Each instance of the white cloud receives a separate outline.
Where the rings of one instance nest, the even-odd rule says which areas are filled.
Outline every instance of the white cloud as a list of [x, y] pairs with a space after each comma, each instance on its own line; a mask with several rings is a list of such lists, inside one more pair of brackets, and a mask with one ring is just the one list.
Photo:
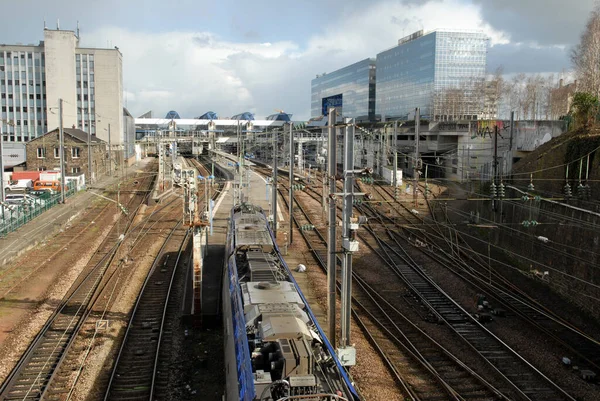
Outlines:
[[480, 8], [457, 0], [437, 0], [419, 4], [405, 4], [395, 1], [381, 2], [358, 8], [353, 12], [344, 12], [336, 22], [329, 24], [301, 43], [289, 41], [269, 41], [245, 43], [230, 42], [211, 32], [132, 32], [125, 29], [108, 27], [84, 36], [84, 45], [102, 46], [109, 40], [118, 45], [123, 54], [124, 72], [124, 87], [127, 92], [128, 107], [135, 116], [151, 109], [158, 117], [170, 110], [176, 110], [184, 117], [194, 117], [211, 109], [223, 117], [247, 110], [256, 112], [259, 119], [280, 108], [294, 113], [294, 119], [307, 119], [310, 115], [310, 80], [318, 73], [329, 72], [368, 57], [375, 57], [377, 53], [395, 45], [399, 38], [420, 29], [431, 30], [438, 28], [465, 29], [481, 29], [492, 38], [492, 44], [508, 43], [506, 35], [494, 29], [482, 19]]

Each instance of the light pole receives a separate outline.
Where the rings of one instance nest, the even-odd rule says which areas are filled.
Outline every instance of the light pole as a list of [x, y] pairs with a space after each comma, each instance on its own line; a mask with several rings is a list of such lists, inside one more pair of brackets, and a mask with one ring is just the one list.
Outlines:
[[334, 107], [329, 110], [328, 127], [328, 162], [327, 179], [329, 179], [329, 194], [330, 192], [327, 244], [327, 274], [328, 290], [327, 294], [328, 312], [327, 318], [328, 322], [328, 334], [331, 344], [336, 344], [336, 262], [336, 204], [332, 195], [336, 190], [336, 181], [335, 179], [337, 166], [336, 161], [336, 127], [337, 111]]
[[60, 160], [61, 182], [61, 203], [64, 204], [65, 202], [65, 165], [64, 142], [63, 115], [63, 100], [61, 97], [59, 100], [59, 137], [60, 147], [59, 152]]
[[0, 202], [4, 202], [5, 198], [5, 194], [4, 187], [5, 189], [4, 178], [4, 172], [3, 151], [3, 139], [4, 135], [3, 130], [3, 124], [5, 123], [14, 127], [15, 125], [11, 122], [7, 120], [0, 119]]
[[208, 200], [209, 202], [208, 195], [208, 178], [209, 180], [212, 176], [207, 177], [205, 178], [204, 176], [200, 175], [199, 174], [197, 178], [201, 181], [204, 181], [205, 195], [205, 210], [208, 214], [209, 208], [209, 207]]
[[[213, 212], [212, 195], [210, 199], [208, 199], [209, 218], [210, 232], [211, 237], [213, 233]], [[214, 175], [211, 175], [208, 177], [211, 181], [211, 186], [212, 188], [212, 183], [214, 183], [214, 179], [215, 179]]]

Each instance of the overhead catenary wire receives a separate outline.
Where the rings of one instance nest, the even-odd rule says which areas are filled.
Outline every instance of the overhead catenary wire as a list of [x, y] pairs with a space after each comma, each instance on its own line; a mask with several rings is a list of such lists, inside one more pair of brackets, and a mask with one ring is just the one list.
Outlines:
[[[492, 220], [479, 217], [483, 221], [490, 224], [493, 224], [499, 228], [507, 230], [511, 232], [518, 233], [534, 243], [538, 244], [545, 248], [570, 258], [586, 263], [590, 263], [590, 261], [585, 259], [552, 247], [544, 243], [539, 241], [538, 236], [511, 227], [504, 223], [499, 223]], [[590, 250], [583, 249], [579, 247], [572, 246], [552, 240], [553, 244], [581, 252], [588, 253], [592, 256], [600, 256], [600, 254]], [[455, 208], [447, 207], [448, 210], [457, 215], [464, 217], [470, 217], [470, 215], [465, 212]], [[444, 223], [438, 222], [438, 224], [442, 224], [449, 227], [448, 223]], [[456, 225], [452, 227], [456, 229]], [[521, 223], [517, 224], [521, 226]]]

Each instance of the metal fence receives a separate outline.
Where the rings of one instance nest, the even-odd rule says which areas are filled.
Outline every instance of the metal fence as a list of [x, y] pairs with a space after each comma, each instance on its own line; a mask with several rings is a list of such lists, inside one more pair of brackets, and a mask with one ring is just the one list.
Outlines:
[[[0, 203], [0, 238], [4, 237], [43, 213], [47, 210], [53, 207], [61, 201], [61, 193], [56, 193], [48, 196], [40, 197], [29, 196], [30, 201], [24, 200], [22, 204], [12, 204]], [[77, 192], [76, 188], [74, 184], [67, 184], [67, 190], [64, 196], [69, 197]]]

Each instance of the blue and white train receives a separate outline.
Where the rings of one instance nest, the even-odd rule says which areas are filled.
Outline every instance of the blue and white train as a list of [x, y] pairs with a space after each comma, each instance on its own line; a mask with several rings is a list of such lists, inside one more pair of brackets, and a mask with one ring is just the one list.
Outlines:
[[256, 205], [242, 204], [232, 209], [228, 233], [223, 285], [223, 317], [225, 330], [226, 400], [260, 401], [291, 400], [330, 401], [336, 400], [359, 401], [360, 397], [309, 307], [303, 295], [279, 251], [263, 210]]

